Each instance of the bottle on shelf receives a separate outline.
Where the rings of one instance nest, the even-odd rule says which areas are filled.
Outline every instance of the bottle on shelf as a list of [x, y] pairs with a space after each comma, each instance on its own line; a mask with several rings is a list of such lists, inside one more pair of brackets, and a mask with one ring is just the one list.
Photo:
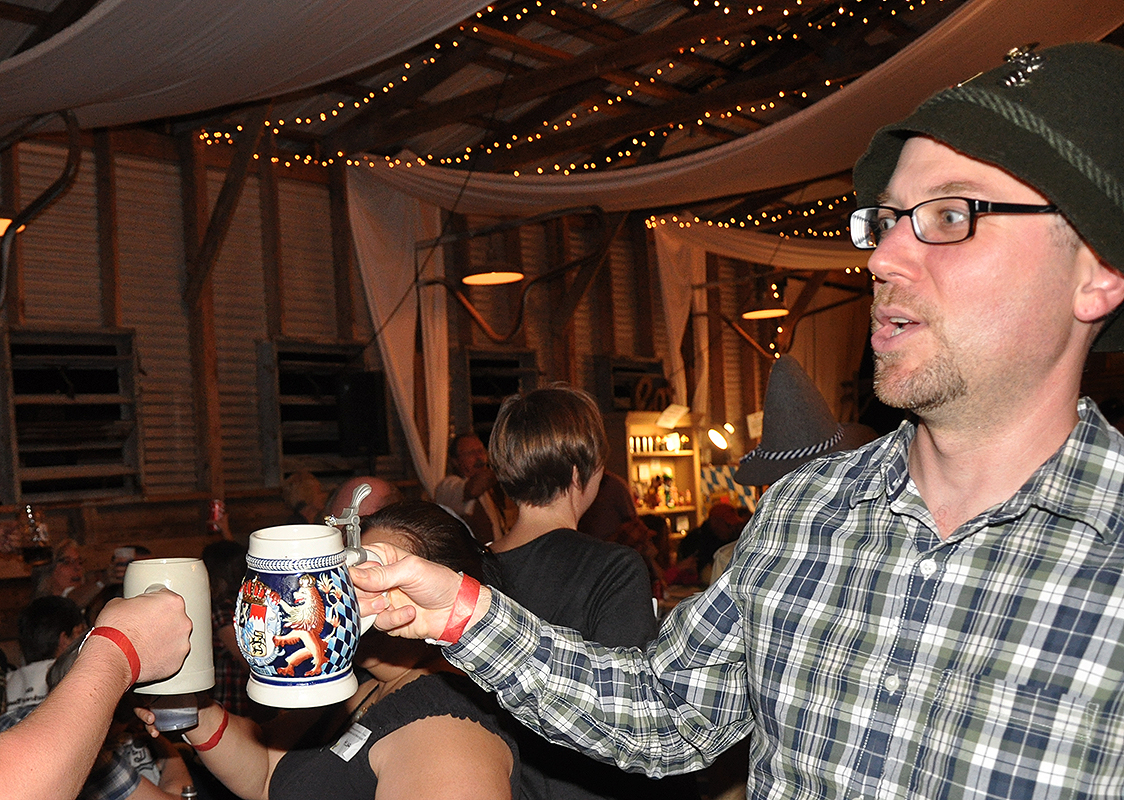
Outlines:
[[52, 556], [47, 525], [42, 520], [42, 516], [29, 504], [25, 504], [23, 515], [24, 533], [22, 549], [22, 556], [25, 563], [31, 566], [43, 565], [50, 562]]

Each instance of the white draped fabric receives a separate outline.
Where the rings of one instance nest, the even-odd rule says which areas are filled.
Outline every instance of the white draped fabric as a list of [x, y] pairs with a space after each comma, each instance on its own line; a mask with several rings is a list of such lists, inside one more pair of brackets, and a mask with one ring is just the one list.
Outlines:
[[[384, 366], [417, 476], [430, 497], [445, 474], [449, 417], [449, 385], [446, 289], [441, 285], [419, 286], [422, 281], [441, 278], [445, 272], [441, 248], [415, 253], [415, 241], [437, 238], [441, 230], [440, 210], [404, 195], [388, 185], [371, 182], [348, 182], [349, 215], [360, 268]], [[423, 441], [415, 416], [423, 411], [415, 407], [415, 363], [417, 327], [420, 321], [426, 422], [429, 433], [428, 442]]]
[[[670, 379], [677, 401], [688, 404], [694, 411], [705, 414], [708, 408], [708, 340], [705, 290], [696, 288], [706, 281], [706, 253], [745, 261], [796, 270], [838, 270], [865, 266], [867, 255], [847, 243], [785, 239], [707, 224], [698, 224], [682, 227], [670, 218], [658, 218], [653, 231], [663, 299], [663, 309], [670, 342], [667, 358]], [[696, 313], [695, 348], [698, 379], [696, 386], [687, 388], [682, 354], [675, 344], [682, 340], [691, 312]]]
[[443, 31], [477, 11], [482, 0], [397, 0], [393, 3], [364, 0], [103, 0], [81, 19], [39, 45], [0, 63], [0, 126], [31, 116], [73, 108], [83, 128], [120, 125], [169, 116], [177, 116], [279, 95], [345, 76], [403, 51]]
[[404, 154], [398, 167], [381, 160], [373, 162], [371, 179], [383, 179], [411, 195], [462, 213], [531, 215], [561, 208], [594, 204], [610, 211], [672, 206], [792, 184], [831, 175], [851, 168], [878, 127], [903, 117], [932, 92], [997, 65], [1007, 50], [1033, 41], [1045, 46], [1069, 41], [1101, 38], [1124, 22], [1124, 3], [1096, 0], [973, 0], [893, 57], [849, 85], [813, 105], [755, 133], [697, 153], [646, 166], [605, 172], [585, 171], [567, 176], [473, 174], [421, 163], [414, 154]]

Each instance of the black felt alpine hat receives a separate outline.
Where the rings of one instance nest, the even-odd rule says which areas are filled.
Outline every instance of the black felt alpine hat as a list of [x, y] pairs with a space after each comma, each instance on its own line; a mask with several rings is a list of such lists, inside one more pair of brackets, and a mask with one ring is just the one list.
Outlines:
[[796, 359], [789, 355], [783, 355], [773, 364], [766, 389], [761, 436], [759, 446], [741, 458], [735, 477], [736, 482], [749, 486], [762, 486], [771, 484], [788, 472], [819, 456], [841, 450], [852, 449], [877, 438], [877, 432], [865, 425], [855, 423], [839, 424], [834, 418], [826, 401]]
[[[933, 95], [905, 120], [879, 129], [853, 171], [858, 206], [876, 206], [892, 175], [904, 142], [913, 135], [923, 135], [937, 140], [970, 157], [996, 165], [1031, 186], [1052, 201], [1095, 253], [1115, 269], [1124, 272], [1124, 49], [1101, 43], [1072, 43], [1035, 51], [1028, 47], [1011, 51], [1001, 66]], [[1118, 312], [1097, 338], [1094, 351], [1124, 351], [1124, 322]]]

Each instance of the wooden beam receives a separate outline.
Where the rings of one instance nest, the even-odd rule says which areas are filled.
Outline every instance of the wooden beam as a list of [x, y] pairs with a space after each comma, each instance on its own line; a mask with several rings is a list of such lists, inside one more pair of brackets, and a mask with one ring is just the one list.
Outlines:
[[62, 0], [48, 15], [45, 20], [37, 24], [33, 31], [26, 37], [8, 57], [20, 54], [45, 41], [79, 20], [95, 6], [99, 0]]
[[[328, 137], [332, 151], [354, 152], [360, 150], [376, 151], [401, 142], [419, 133], [457, 122], [476, 114], [485, 113], [530, 101], [616, 70], [626, 69], [650, 62], [681, 47], [688, 47], [701, 37], [732, 33], [754, 27], [758, 21], [749, 14], [723, 14], [720, 10], [691, 16], [660, 29], [639, 35], [629, 40], [591, 49], [564, 63], [538, 70], [526, 76], [466, 93], [398, 117], [380, 122], [374, 120], [343, 135]], [[466, 31], [471, 30], [472, 24], [466, 24]]]
[[103, 129], [95, 132], [95, 146], [94, 150], [98, 243], [102, 314], [102, 325], [108, 327], [119, 327], [121, 323], [120, 275], [115, 171], [109, 131]]
[[185, 301], [189, 308], [195, 306], [204, 283], [209, 277], [233, 218], [247, 174], [271, 108], [270, 103], [258, 108], [243, 126], [247, 134], [240, 139], [225, 180], [217, 200], [195, 258], [188, 261], [188, 284], [184, 293]]
[[259, 151], [260, 157], [257, 161], [259, 180], [259, 203], [261, 222], [260, 234], [261, 238], [263, 279], [267, 336], [271, 341], [285, 335], [283, 258], [281, 251], [280, 213], [276, 166], [273, 162], [275, 151], [275, 137], [270, 131], [262, 137]]
[[0, 19], [36, 27], [44, 25], [48, 22], [50, 16], [48, 12], [23, 5], [7, 2], [0, 2]]
[[631, 248], [633, 280], [633, 288], [637, 301], [637, 311], [636, 354], [641, 357], [655, 358], [655, 344], [653, 290], [653, 276], [654, 266], [649, 256], [649, 239], [650, 233], [641, 214], [631, 214], [627, 224]]
[[[195, 420], [196, 456], [196, 488], [215, 498], [224, 498], [224, 478], [216, 343], [212, 285], [210, 273], [206, 272], [203, 277], [193, 304], [188, 307], [188, 328], [192, 370], [192, 396]], [[180, 136], [181, 164], [181, 189], [185, 260], [189, 265], [198, 259], [208, 209], [206, 168], [198, 154], [202, 146], [197, 136], [187, 134]]]
[[346, 169], [343, 160], [336, 159], [329, 167], [329, 206], [336, 308], [337, 336], [343, 340], [357, 339], [356, 317], [354, 310], [355, 298], [362, 294], [354, 252], [348, 206]]
[[[716, 284], [720, 277], [718, 256], [708, 252], [705, 257], [706, 263], [706, 281], [713, 286], [706, 290], [707, 315], [709, 413], [711, 424], [720, 426], [726, 420], [725, 373], [725, 359], [723, 343], [723, 319], [721, 289]], [[715, 447], [712, 451], [712, 462], [718, 464], [728, 463], [728, 452]]]
[[[8, 325], [21, 325], [24, 321], [23, 286], [23, 276], [20, 235], [16, 234], [9, 253], [7, 268], [7, 274], [2, 276], [4, 291], [3, 301]], [[0, 152], [0, 195], [3, 199], [3, 210], [11, 220], [17, 212], [20, 199], [20, 185], [18, 163], [18, 155], [19, 143]]]
[[697, 119], [719, 114], [778, 96], [778, 92], [822, 78], [814, 62], [808, 60], [766, 78], [747, 75], [706, 92], [672, 101], [658, 106], [644, 107], [621, 117], [596, 120], [555, 133], [536, 142], [518, 145], [497, 160], [496, 171], [507, 171], [526, 164], [554, 158], [560, 154], [589, 147], [593, 144], [617, 140], [684, 122], [695, 123]]
[[783, 319], [783, 332], [778, 335], [777, 340], [778, 352], [787, 353], [791, 349], [794, 331], [801, 318], [807, 310], [815, 295], [823, 284], [829, 273], [825, 271], [814, 271], [806, 282], [796, 300], [789, 310], [789, 315]]

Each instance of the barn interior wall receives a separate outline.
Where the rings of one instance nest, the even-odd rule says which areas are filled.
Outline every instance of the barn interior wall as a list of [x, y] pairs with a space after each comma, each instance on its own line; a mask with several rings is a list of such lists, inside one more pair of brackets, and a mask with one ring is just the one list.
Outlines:
[[[208, 539], [205, 521], [211, 497], [200, 489], [192, 365], [189, 351], [180, 167], [169, 142], [145, 149], [130, 144], [111, 150], [116, 182], [116, 236], [122, 328], [133, 330], [138, 366], [143, 492], [133, 497], [51, 503], [44, 509], [54, 537], [73, 536], [85, 547], [90, 569], [103, 565], [116, 544], [144, 540], [157, 555], [191, 555]], [[579, 270], [533, 286], [527, 294], [520, 327], [505, 342], [492, 341], [457, 303], [451, 303], [450, 344], [455, 359], [469, 352], [530, 353], [536, 385], [565, 380], [598, 395], [598, 361], [652, 360], [666, 364], [669, 344], [651, 246], [638, 253], [645, 240], [622, 229], [609, 248], [607, 258], [566, 320], [558, 318], [559, 304], [573, 289]], [[285, 517], [276, 486], [266, 485], [260, 441], [262, 413], [256, 370], [257, 344], [269, 337], [258, 177], [253, 171], [246, 181], [212, 273], [224, 488], [236, 537]], [[98, 202], [91, 149], [86, 151], [75, 185], [21, 235], [18, 252], [23, 318], [8, 325], [96, 328], [103, 325], [98, 240]], [[328, 178], [281, 170], [277, 181], [284, 338], [338, 343]], [[508, 234], [468, 239], [449, 266], [450, 274], [497, 256], [518, 261], [531, 279], [599, 248], [604, 230], [586, 217], [523, 225]], [[853, 376], [862, 349], [849, 334], [862, 312], [851, 305], [803, 321], [792, 349], [824, 389], [833, 408], [842, 412], [843, 384]], [[746, 372], [745, 343], [731, 331], [723, 332], [725, 407], [734, 423], [759, 407], [760, 388]], [[55, 178], [65, 160], [65, 148], [52, 140], [34, 140], [17, 146], [19, 197], [32, 198]], [[508, 333], [520, 318], [521, 290], [517, 287], [471, 288], [466, 294], [494, 330]], [[390, 409], [391, 455], [379, 456], [378, 471], [416, 489], [396, 414]], [[379, 365], [365, 300], [355, 300], [356, 330], [373, 369]], [[722, 264], [724, 314], [736, 315], [736, 263]], [[213, 207], [227, 173], [222, 158], [210, 156], [206, 191]], [[453, 421], [471, 393], [465, 368], [453, 370]], [[27, 570], [0, 564], [0, 578], [16, 581], [16, 604], [29, 590]], [[498, 221], [473, 216], [460, 223], [471, 229]], [[754, 443], [741, 437], [734, 450], [745, 450]], [[14, 508], [0, 508], [0, 517], [14, 514]]]

